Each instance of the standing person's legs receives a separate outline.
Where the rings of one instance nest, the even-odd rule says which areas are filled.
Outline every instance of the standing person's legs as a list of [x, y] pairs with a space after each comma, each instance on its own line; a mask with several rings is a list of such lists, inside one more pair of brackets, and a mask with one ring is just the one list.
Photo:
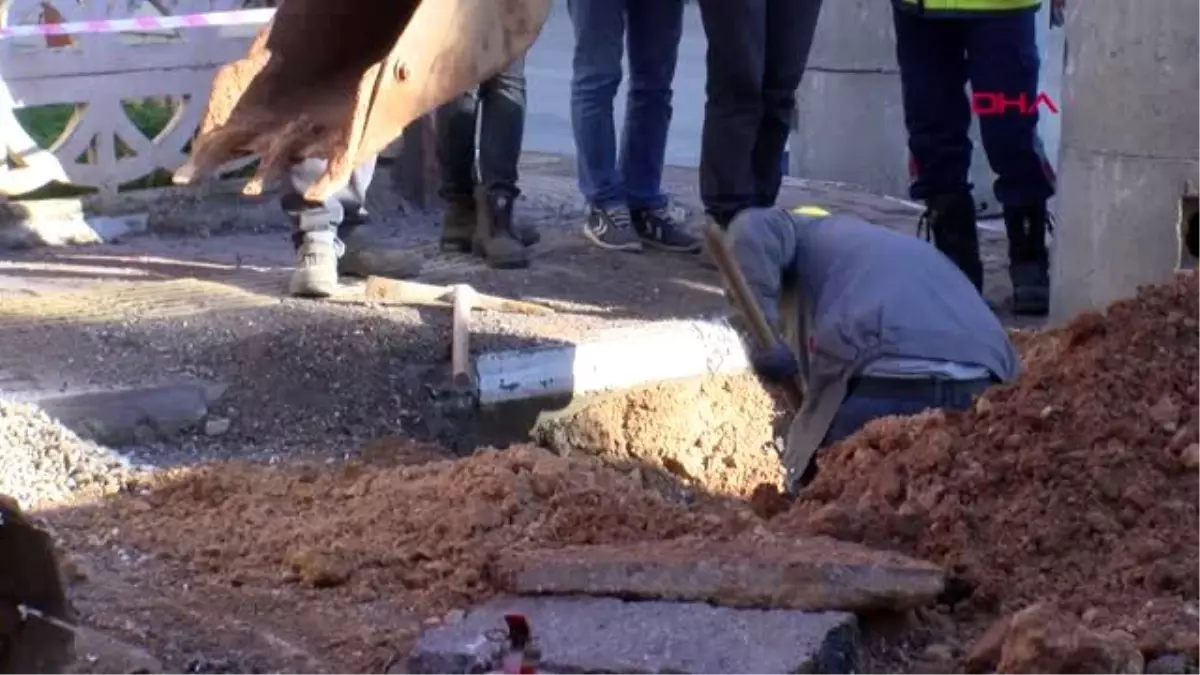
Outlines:
[[590, 206], [584, 233], [595, 245], [614, 250], [641, 250], [641, 245], [632, 228], [623, 179], [617, 167], [617, 151], [613, 104], [622, 77], [621, 62], [624, 44], [627, 4], [646, 0], [568, 0], [567, 5], [574, 27], [575, 41], [571, 95], [571, 115], [577, 155], [578, 186]]
[[[1009, 243], [1010, 275], [1013, 287], [1013, 310], [1019, 314], [1045, 315], [1049, 304], [1049, 256], [1045, 241], [1048, 223], [1047, 202], [1055, 191], [1054, 171], [1044, 154], [1037, 131], [1038, 115], [1036, 110], [1029, 113], [1012, 109], [980, 117], [981, 138], [990, 164], [996, 173], [995, 194], [1004, 208], [1004, 218]], [[975, 90], [1002, 94], [1006, 101], [1023, 97], [1032, 106], [1038, 94], [1040, 62], [1036, 40], [1035, 12], [974, 20], [968, 34], [967, 51], [971, 84]]]
[[475, 173], [475, 143], [477, 114], [479, 103], [476, 90], [470, 90], [440, 107], [435, 114], [436, 144], [440, 173], [439, 195], [445, 203], [446, 210], [444, 216], [440, 243], [444, 249], [463, 251], [471, 250], [476, 221], [474, 194], [476, 182]]
[[490, 192], [502, 192], [514, 198], [520, 194], [518, 186], [518, 169], [525, 127], [526, 111], [526, 91], [525, 60], [522, 56], [509, 66], [506, 70], [487, 81], [480, 87], [481, 109], [479, 152], [479, 166], [481, 185]]
[[762, 91], [763, 101], [763, 113], [753, 152], [755, 183], [754, 205], [760, 207], [774, 207], [781, 186], [782, 174], [781, 163], [796, 105], [796, 93], [805, 70], [819, 16], [822, 0], [767, 0], [765, 56]]
[[480, 88], [481, 111], [479, 149], [480, 185], [477, 192], [478, 228], [476, 238], [479, 247], [490, 265], [504, 268], [528, 266], [528, 256], [524, 246], [535, 244], [538, 239], [536, 229], [516, 227], [513, 221], [513, 208], [520, 191], [517, 185], [519, 164], [525, 124], [526, 82], [524, 72], [524, 57], [516, 60], [503, 72], [483, 83]]
[[972, 150], [969, 134], [971, 111], [965, 88], [968, 76], [965, 53], [965, 32], [972, 19], [930, 19], [899, 9], [893, 9], [905, 121], [914, 173], [910, 191], [911, 198], [925, 201], [927, 208], [921, 222], [932, 236], [936, 247], [956, 263], [977, 288], [982, 289], [982, 262], [980, 257], [974, 204], [968, 179]]
[[700, 193], [707, 213], [722, 227], [726, 227], [739, 211], [754, 205], [756, 182], [752, 157], [763, 114], [762, 89], [766, 55], [767, 0], [698, 0], [708, 44], [706, 60], [707, 70], [705, 115], [703, 125], [700, 170]]
[[668, 199], [661, 188], [666, 148], [672, 113], [672, 88], [683, 24], [683, 0], [635, 0], [628, 5], [626, 34], [629, 66], [629, 84], [626, 117], [622, 134], [619, 164], [624, 179], [634, 227], [644, 243], [661, 249], [682, 252], [696, 252], [700, 249], [699, 241], [681, 228], [670, 213]]
[[364, 227], [367, 221], [366, 194], [375, 170], [375, 158], [370, 158], [354, 171], [348, 184], [323, 203], [309, 202], [303, 199], [303, 192], [319, 178], [325, 167], [324, 160], [310, 159], [293, 165], [290, 176], [291, 188], [281, 199], [281, 207], [290, 217], [294, 226], [293, 242], [297, 252], [297, 265], [289, 284], [289, 294], [300, 297], [329, 297], [337, 291], [338, 273], [356, 276], [377, 274], [398, 278], [414, 276], [420, 272], [421, 260], [410, 253], [397, 249], [383, 247], [368, 237]]

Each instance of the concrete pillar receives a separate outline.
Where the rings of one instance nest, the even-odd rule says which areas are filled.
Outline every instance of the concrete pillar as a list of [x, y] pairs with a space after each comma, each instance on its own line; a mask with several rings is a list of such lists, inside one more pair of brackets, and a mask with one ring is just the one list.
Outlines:
[[1088, 0], [1067, 5], [1067, 67], [1065, 71], [1057, 228], [1052, 259], [1051, 320], [1062, 321], [1081, 311], [1101, 308], [1118, 299], [1132, 295], [1139, 285], [1167, 281], [1180, 262], [1181, 246], [1178, 224], [1182, 197], [1197, 190], [1200, 107], [1198, 100], [1200, 69], [1197, 60], [1200, 4], [1193, 0], [1160, 0], [1137, 2], [1126, 0]]
[[906, 138], [890, 5], [886, 0], [824, 0], [807, 71], [798, 93], [798, 112], [790, 146], [791, 174], [797, 177], [853, 183], [879, 193], [906, 197], [908, 184]]

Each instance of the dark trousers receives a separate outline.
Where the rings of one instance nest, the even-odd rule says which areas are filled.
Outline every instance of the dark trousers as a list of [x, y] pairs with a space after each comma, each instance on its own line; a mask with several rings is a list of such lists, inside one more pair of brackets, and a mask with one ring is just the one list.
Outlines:
[[727, 224], [740, 209], [773, 206], [782, 183], [782, 158], [796, 104], [795, 95], [805, 69], [820, 10], [821, 0], [698, 0], [708, 44], [706, 98], [700, 166], [700, 192], [706, 210], [718, 223]]
[[[526, 108], [526, 82], [523, 56], [510, 65], [508, 69], [439, 108], [435, 116], [437, 152], [441, 171], [440, 196], [447, 201], [459, 201], [472, 199], [477, 182], [490, 192], [498, 191], [514, 198], [518, 195], [518, 166], [523, 142]], [[478, 178], [476, 174], [476, 132], [477, 124], [479, 128], [478, 151]]]
[[[668, 201], [660, 186], [672, 113], [672, 86], [682, 32], [683, 0], [566, 0], [574, 29], [575, 43], [571, 89], [571, 119], [577, 155], [578, 185], [587, 202], [601, 208], [624, 206], [636, 209], [664, 207]], [[618, 143], [613, 103], [622, 79], [622, 54], [627, 54], [629, 83], [625, 118]]]
[[[902, 84], [904, 110], [914, 173], [910, 196], [918, 200], [969, 192], [972, 187], [968, 179], [973, 146], [969, 138], [971, 106], [965, 87], [969, 83], [973, 91], [999, 94], [1012, 101], [1024, 94], [1031, 107], [1038, 93], [1040, 61], [1036, 41], [1035, 13], [1027, 12], [981, 17], [955, 18], [928, 18], [900, 9], [894, 9], [897, 55]], [[1055, 193], [1055, 175], [1045, 156], [1037, 132], [1038, 113], [1009, 109], [1002, 113], [980, 116], [980, 132], [988, 161], [997, 176], [994, 189], [997, 200], [1006, 207], [1040, 206]]]
[[850, 391], [836, 415], [821, 445], [825, 447], [836, 443], [854, 434], [869, 422], [888, 416], [911, 416], [930, 409], [945, 409], [963, 411], [970, 409], [975, 399], [994, 383], [990, 380], [920, 380], [920, 385], [912, 386], [913, 381], [878, 378], [864, 378], [852, 381]]

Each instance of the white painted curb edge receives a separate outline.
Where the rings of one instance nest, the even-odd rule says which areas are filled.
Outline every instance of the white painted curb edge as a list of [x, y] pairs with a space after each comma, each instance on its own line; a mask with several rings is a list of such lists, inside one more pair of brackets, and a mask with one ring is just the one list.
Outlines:
[[709, 375], [732, 374], [749, 371], [749, 364], [741, 337], [725, 319], [698, 319], [657, 323], [648, 328], [609, 334], [596, 340], [563, 347], [515, 350], [480, 355], [476, 360], [478, 401], [481, 406], [534, 398], [569, 395], [574, 396], [626, 389], [661, 381]]

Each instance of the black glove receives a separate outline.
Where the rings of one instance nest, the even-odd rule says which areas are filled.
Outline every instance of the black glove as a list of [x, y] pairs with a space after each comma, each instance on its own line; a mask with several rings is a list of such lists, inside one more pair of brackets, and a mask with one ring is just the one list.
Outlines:
[[785, 344], [779, 342], [767, 349], [754, 350], [750, 356], [751, 365], [755, 373], [766, 382], [776, 385], [782, 384], [792, 380], [799, 375], [799, 366], [794, 354]]

